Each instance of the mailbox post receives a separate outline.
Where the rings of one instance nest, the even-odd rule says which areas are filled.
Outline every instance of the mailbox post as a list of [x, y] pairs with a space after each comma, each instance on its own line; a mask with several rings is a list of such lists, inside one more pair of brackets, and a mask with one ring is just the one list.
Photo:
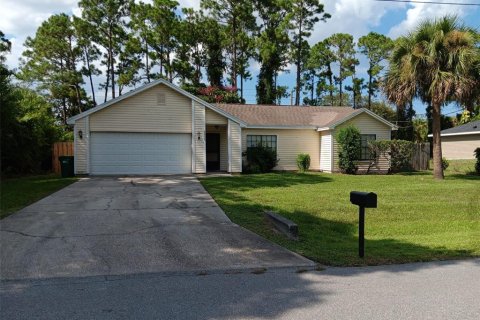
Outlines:
[[350, 194], [350, 200], [352, 204], [359, 206], [359, 255], [362, 259], [364, 256], [364, 235], [365, 213], [365, 208], [377, 208], [377, 194], [370, 192], [366, 192], [352, 191]]

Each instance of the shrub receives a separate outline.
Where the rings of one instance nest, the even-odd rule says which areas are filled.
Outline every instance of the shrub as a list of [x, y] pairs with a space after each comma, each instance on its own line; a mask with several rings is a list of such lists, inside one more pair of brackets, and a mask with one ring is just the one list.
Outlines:
[[442, 161], [442, 166], [443, 170], [446, 170], [449, 166], [449, 161], [445, 158], [443, 156]]
[[412, 170], [412, 160], [414, 149], [414, 143], [410, 141], [404, 140], [391, 140], [391, 146], [390, 153], [391, 161], [390, 159], [391, 167], [391, 171], [395, 172], [406, 171]]
[[474, 152], [476, 159], [475, 170], [476, 174], [480, 175], [480, 147], [478, 148], [476, 148]]
[[370, 150], [374, 156], [375, 159], [377, 159], [382, 155], [388, 155], [390, 158], [390, 171], [395, 172], [403, 171], [412, 169], [411, 162], [414, 150], [414, 143], [410, 141], [402, 140], [380, 140], [378, 141], [370, 141], [369, 146]]
[[305, 172], [309, 170], [311, 160], [309, 154], [298, 154], [296, 161], [297, 162], [297, 166], [300, 172]]
[[349, 126], [339, 130], [336, 136], [336, 139], [340, 146], [339, 156], [339, 160], [338, 164], [342, 172], [349, 174], [355, 174], [357, 170], [357, 167], [355, 163], [361, 151], [361, 135], [359, 130], [354, 126]]
[[277, 164], [279, 160], [277, 158], [276, 151], [271, 148], [264, 146], [259, 146], [255, 147], [249, 147], [243, 155], [246, 156], [246, 165], [243, 169], [244, 172], [249, 173], [261, 173], [270, 172]]

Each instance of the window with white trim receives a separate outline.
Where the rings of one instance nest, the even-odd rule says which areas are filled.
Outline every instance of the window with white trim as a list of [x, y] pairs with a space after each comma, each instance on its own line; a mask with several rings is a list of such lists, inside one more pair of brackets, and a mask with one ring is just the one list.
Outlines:
[[373, 155], [370, 150], [368, 144], [369, 141], [375, 141], [376, 139], [376, 135], [374, 134], [361, 134], [361, 149], [360, 156], [359, 160], [371, 160], [373, 159]]
[[254, 147], [263, 146], [273, 149], [275, 152], [277, 149], [277, 136], [275, 135], [247, 135], [247, 149], [250, 148]]

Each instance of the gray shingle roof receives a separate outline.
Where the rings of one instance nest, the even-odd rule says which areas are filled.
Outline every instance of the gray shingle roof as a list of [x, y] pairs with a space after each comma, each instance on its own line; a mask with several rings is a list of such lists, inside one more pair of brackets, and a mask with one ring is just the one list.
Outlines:
[[448, 134], [459, 133], [476, 132], [480, 133], [480, 120], [476, 120], [462, 125], [447, 129], [441, 131], [441, 134]]

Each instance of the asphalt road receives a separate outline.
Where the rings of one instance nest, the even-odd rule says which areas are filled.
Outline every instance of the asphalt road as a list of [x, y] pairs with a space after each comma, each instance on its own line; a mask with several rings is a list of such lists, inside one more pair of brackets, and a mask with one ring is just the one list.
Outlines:
[[480, 259], [461, 261], [453, 261], [359, 268], [329, 268], [322, 271], [298, 273], [291, 269], [268, 269], [266, 273], [254, 274], [249, 271], [236, 274], [226, 274], [218, 270], [213, 273], [204, 274], [181, 272], [111, 276], [102, 276], [32, 280], [19, 280], [3, 281], [0, 287], [1, 319], [8, 319], [370, 319], [480, 319]]

